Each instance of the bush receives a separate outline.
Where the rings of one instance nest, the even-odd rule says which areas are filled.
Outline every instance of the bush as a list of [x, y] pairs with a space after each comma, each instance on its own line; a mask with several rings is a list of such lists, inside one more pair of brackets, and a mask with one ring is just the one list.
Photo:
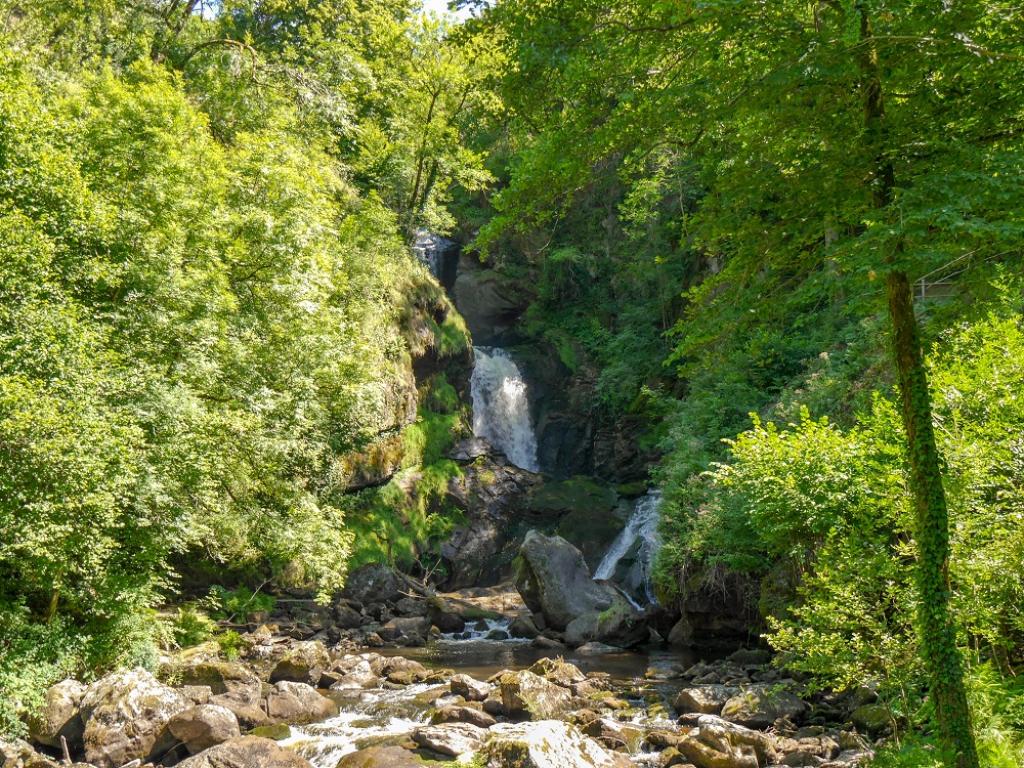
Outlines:
[[[860, 412], [847, 430], [803, 412], [798, 422], [783, 426], [755, 419], [753, 427], [727, 443], [727, 460], [713, 466], [700, 483], [674, 488], [676, 503], [690, 493], [691, 512], [665, 515], [669, 543], [663, 556], [672, 560], [726, 565], [764, 579], [767, 595], [781, 567], [796, 574], [794, 592], [768, 604], [769, 639], [791, 668], [812, 674], [819, 684], [842, 688], [874, 681], [892, 699], [916, 697], [921, 679], [913, 621], [918, 599], [914, 582], [913, 518], [905, 478], [902, 431], [893, 401], [877, 395], [871, 408]], [[940, 449], [948, 465], [945, 479], [950, 504], [952, 601], [962, 640], [1009, 673], [1024, 642], [1024, 498], [1019, 481], [1024, 474], [1024, 398], [1024, 333], [1016, 307], [1004, 306], [1000, 311], [954, 330], [945, 336], [929, 358]]]
[[219, 620], [236, 621], [246, 621], [250, 615], [260, 613], [269, 613], [273, 611], [277, 600], [271, 595], [258, 591], [253, 591], [241, 586], [231, 589], [218, 585], [213, 585], [210, 589], [207, 601], [210, 606], [213, 617]]
[[193, 603], [178, 608], [173, 621], [172, 630], [175, 643], [179, 648], [186, 648], [201, 644], [210, 638], [215, 628], [215, 623]]

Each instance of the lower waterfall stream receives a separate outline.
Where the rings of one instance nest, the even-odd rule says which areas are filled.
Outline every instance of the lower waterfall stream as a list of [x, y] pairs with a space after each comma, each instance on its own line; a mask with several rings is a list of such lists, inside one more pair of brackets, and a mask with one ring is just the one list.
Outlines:
[[[594, 580], [616, 580], [619, 563], [631, 552], [635, 551], [634, 559], [626, 574], [619, 579], [624, 581], [625, 593], [629, 596], [629, 587], [638, 592], [642, 590], [649, 604], [656, 604], [651, 581], [651, 569], [660, 544], [658, 530], [661, 495], [659, 491], [651, 491], [637, 501], [633, 512], [622, 531], [612, 543], [594, 573]], [[630, 598], [637, 609], [642, 607]]]

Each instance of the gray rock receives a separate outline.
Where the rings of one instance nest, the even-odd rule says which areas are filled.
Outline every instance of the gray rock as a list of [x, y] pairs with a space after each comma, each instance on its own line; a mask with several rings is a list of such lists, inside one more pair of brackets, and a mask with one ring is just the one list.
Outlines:
[[380, 674], [390, 682], [405, 685], [422, 682], [432, 677], [432, 673], [420, 663], [403, 657], [397, 656], [383, 659], [379, 667]]
[[553, 658], [547, 657], [539, 660], [530, 667], [529, 671], [543, 678], [564, 688], [571, 688], [573, 684], [584, 682], [587, 678], [578, 667], [560, 658]]
[[451, 677], [450, 684], [450, 689], [453, 694], [461, 696], [467, 701], [484, 701], [488, 696], [492, 689], [491, 685], [477, 680], [465, 674], [456, 674]]
[[71, 751], [81, 750], [84, 730], [84, 724], [80, 715], [80, 705], [86, 691], [86, 686], [76, 680], [68, 679], [51, 686], [46, 692], [44, 705], [41, 713], [29, 719], [29, 730], [31, 738], [36, 742], [43, 745], [57, 748], [61, 746], [61, 736], [65, 738]]
[[270, 675], [270, 682], [275, 683], [281, 681], [304, 683], [308, 685], [317, 686], [322, 673], [330, 667], [331, 660], [326, 648], [322, 642], [316, 641], [307, 641], [297, 643], [288, 650], [275, 666]]
[[509, 632], [512, 637], [532, 639], [536, 637], [541, 633], [530, 615], [522, 613], [514, 618], [509, 626]]
[[447, 705], [437, 709], [431, 718], [433, 723], [448, 723], [453, 722], [468, 723], [483, 728], [489, 728], [497, 722], [494, 717], [481, 709], [470, 706], [454, 705]]
[[401, 747], [391, 746], [373, 746], [342, 757], [336, 768], [423, 768], [424, 763], [415, 753]]
[[361, 660], [341, 677], [342, 678], [329, 687], [334, 690], [362, 689], [379, 687], [380, 682], [380, 678], [373, 670], [369, 662], [365, 660]]
[[392, 618], [379, 629], [379, 635], [387, 641], [405, 640], [410, 644], [423, 644], [431, 625], [430, 619], [425, 616], [417, 617], [408, 617]]
[[420, 746], [443, 755], [458, 757], [475, 753], [481, 746], [487, 734], [486, 729], [468, 723], [455, 722], [420, 727], [412, 735], [413, 740]]
[[202, 685], [188, 685], [179, 687], [179, 691], [195, 705], [208, 704], [213, 694], [210, 686]]
[[363, 615], [348, 604], [339, 602], [334, 608], [335, 623], [338, 628], [345, 629], [356, 629], [363, 625], [367, 621]]
[[516, 586], [527, 605], [534, 613], [540, 613], [549, 627], [565, 632], [566, 643], [574, 647], [593, 641], [604, 642], [622, 647], [629, 647], [645, 641], [649, 633], [641, 615], [618, 590], [609, 584], [594, 582], [580, 551], [559, 536], [548, 537], [532, 529], [526, 536], [520, 550], [520, 560], [516, 575]]
[[681, 714], [697, 713], [704, 714], [720, 714], [725, 703], [738, 693], [739, 689], [733, 686], [712, 684], [692, 687], [681, 690], [673, 701], [673, 707]]
[[677, 744], [677, 749], [689, 760], [700, 768], [755, 768], [776, 763], [779, 756], [774, 739], [766, 734], [737, 725], [712, 715], [703, 715], [698, 720], [698, 728]]
[[188, 708], [174, 715], [168, 723], [168, 728], [175, 738], [183, 742], [192, 755], [241, 735], [237, 717], [227, 708], [217, 705], [206, 704]]
[[7, 741], [0, 739], [0, 767], [5, 768], [58, 768], [59, 764], [44, 755], [37, 753], [27, 742], [20, 740]]
[[320, 694], [317, 690], [306, 684], [288, 681], [280, 681], [274, 685], [267, 697], [267, 714], [271, 721], [295, 724], [318, 722], [337, 714], [339, 709], [336, 703]]
[[529, 723], [500, 724], [491, 729], [490, 734], [481, 752], [486, 768], [629, 768], [633, 764], [624, 756], [611, 752], [570, 724], [555, 719]]
[[796, 722], [807, 709], [806, 703], [788, 691], [780, 690], [766, 686], [753, 686], [740, 692], [726, 701], [721, 710], [722, 718], [750, 728], [764, 729], [769, 727], [780, 718], [787, 718]]
[[370, 564], [357, 569], [349, 574], [343, 593], [344, 597], [362, 604], [395, 602], [403, 596], [404, 583], [400, 576], [392, 569], [386, 566], [378, 564]]
[[555, 718], [569, 710], [572, 705], [572, 695], [565, 689], [552, 683], [529, 671], [507, 672], [499, 678], [498, 684], [504, 713], [511, 717], [538, 720]]
[[172, 717], [190, 706], [189, 700], [173, 689], [161, 683], [143, 668], [114, 672], [102, 678], [88, 687], [81, 701], [81, 715], [85, 725], [83, 738], [85, 755], [88, 761], [100, 768], [117, 768], [135, 759], [143, 761], [157, 759], [174, 745], [174, 739], [166, 727]]
[[292, 751], [280, 746], [274, 740], [253, 736], [241, 736], [218, 745], [178, 763], [178, 768], [312, 768], [309, 762]]
[[259, 696], [261, 689], [261, 682], [256, 673], [242, 663], [204, 659], [199, 658], [176, 665], [166, 672], [183, 686], [208, 686], [213, 695], [237, 694], [246, 699]]
[[428, 603], [424, 600], [406, 596], [396, 602], [395, 608], [397, 613], [402, 616], [408, 616], [423, 617], [427, 615], [428, 611]]

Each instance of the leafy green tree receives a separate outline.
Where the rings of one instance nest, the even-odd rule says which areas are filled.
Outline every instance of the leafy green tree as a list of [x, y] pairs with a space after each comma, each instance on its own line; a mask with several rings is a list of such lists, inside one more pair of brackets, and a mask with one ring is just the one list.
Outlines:
[[904, 385], [908, 446], [914, 459], [911, 479], [921, 512], [918, 526], [922, 651], [930, 669], [938, 720], [954, 765], [976, 765], [951, 625], [946, 614], [946, 526], [938, 460], [929, 434], [931, 424], [910, 295], [911, 279], [969, 252], [986, 259], [1020, 245], [1020, 222], [1012, 212], [1021, 190], [1012, 180], [1021, 157], [1018, 130], [1024, 98], [1019, 87], [1022, 58], [1012, 19], [1000, 5], [954, 4], [937, 13], [928, 3], [905, 3], [897, 9], [880, 2], [775, 3], [739, 9], [732, 2], [709, 3], [507, 0], [491, 16], [507, 39], [512, 70], [504, 90], [523, 143], [508, 186], [495, 202], [498, 214], [481, 236], [484, 246], [508, 229], [551, 225], [565, 212], [601, 162], [620, 154], [624, 178], [640, 187], [653, 159], [678, 150], [697, 165], [701, 191], [695, 211], [683, 213], [687, 239], [722, 266], [701, 288], [705, 295], [726, 296], [768, 273], [813, 275], [832, 282], [835, 302], [856, 291], [867, 296], [848, 305], [862, 312], [877, 312], [877, 296], [868, 278], [876, 272], [887, 273], [900, 378]]

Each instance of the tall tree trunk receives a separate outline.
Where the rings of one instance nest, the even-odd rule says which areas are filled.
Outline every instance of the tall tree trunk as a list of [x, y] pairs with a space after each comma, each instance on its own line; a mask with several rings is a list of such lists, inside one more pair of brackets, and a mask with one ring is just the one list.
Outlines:
[[930, 689], [947, 764], [954, 768], [978, 768], [979, 764], [964, 685], [961, 658], [949, 609], [949, 548], [948, 513], [941, 472], [941, 464], [933, 432], [930, 392], [920, 344], [910, 282], [905, 272], [893, 270], [887, 276], [889, 311], [893, 326], [893, 339], [916, 520], [915, 537], [918, 550], [917, 580], [919, 599], [917, 621], [922, 651], [930, 680]]
[[[902, 413], [916, 521], [915, 538], [918, 550], [916, 577], [919, 593], [917, 627], [945, 761], [950, 768], [980, 768], [964, 686], [962, 662], [949, 609], [949, 530], [948, 511], [942, 480], [942, 470], [934, 435], [929, 385], [923, 359], [909, 278], [898, 264], [892, 264], [887, 276], [889, 313], [893, 328], [893, 348], [902, 406]], [[885, 152], [885, 107], [878, 53], [866, 5], [859, 4], [861, 48], [858, 61], [863, 75], [865, 139], [874, 156], [872, 188], [873, 204], [881, 210], [891, 204], [896, 183], [893, 164]]]

